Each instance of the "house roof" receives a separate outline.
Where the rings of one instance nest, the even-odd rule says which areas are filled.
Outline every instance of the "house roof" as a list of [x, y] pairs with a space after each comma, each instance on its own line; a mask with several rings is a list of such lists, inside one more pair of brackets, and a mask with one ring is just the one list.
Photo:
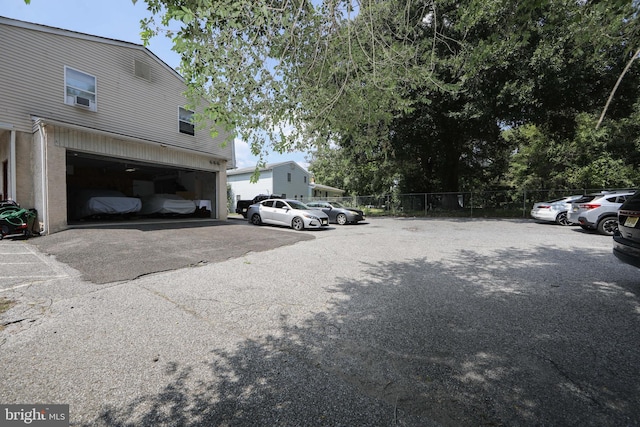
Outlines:
[[314, 189], [320, 190], [338, 192], [343, 193], [346, 191], [341, 189], [333, 187], [315, 183], [313, 183], [309, 185]]
[[[259, 168], [259, 172], [272, 170], [278, 167], [293, 164], [308, 173], [308, 171], [300, 166], [297, 162], [293, 161], [286, 161], [282, 162], [267, 164], [263, 167]], [[255, 171], [255, 167], [247, 167], [249, 168], [244, 168], [233, 170], [228, 170], [226, 175], [239, 175], [248, 173], [252, 173]]]
[[152, 52], [141, 44], [134, 43], [105, 37], [93, 35], [46, 25], [33, 23], [6, 17], [0, 15], [0, 24], [8, 25], [58, 35], [86, 40], [140, 50], [145, 52], [149, 55], [162, 66], [184, 82], [183, 77], [174, 69], [167, 64]]

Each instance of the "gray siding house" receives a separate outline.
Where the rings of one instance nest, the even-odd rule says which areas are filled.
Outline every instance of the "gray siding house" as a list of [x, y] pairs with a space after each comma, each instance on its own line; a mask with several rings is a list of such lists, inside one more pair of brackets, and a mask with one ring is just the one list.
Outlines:
[[0, 17], [0, 124], [0, 199], [13, 199], [26, 208], [36, 208], [41, 232], [47, 234], [68, 227], [70, 195], [77, 189], [106, 188], [117, 190], [128, 196], [139, 196], [154, 192], [178, 194], [210, 209], [212, 218], [226, 219], [226, 170], [234, 167], [234, 143], [221, 144], [227, 135], [222, 132], [213, 140], [208, 131], [195, 129], [190, 120], [193, 113], [185, 108], [185, 83], [178, 73], [141, 45]]
[[291, 161], [269, 164], [260, 169], [260, 175], [257, 183], [251, 183], [250, 179], [255, 170], [254, 167], [240, 169], [229, 171], [227, 179], [234, 197], [234, 203], [233, 210], [235, 210], [235, 201], [251, 199], [260, 194], [277, 194], [291, 199], [306, 200], [309, 196], [309, 192], [310, 174], [296, 162]]
[[260, 169], [260, 176], [257, 182], [251, 184], [250, 179], [256, 168], [252, 167], [228, 171], [228, 183], [233, 194], [234, 205], [230, 208], [235, 212], [235, 201], [240, 200], [247, 200], [261, 194], [276, 194], [291, 199], [307, 201], [315, 197], [341, 197], [345, 191], [336, 188], [315, 184], [312, 175], [297, 163], [292, 161], [269, 164]]

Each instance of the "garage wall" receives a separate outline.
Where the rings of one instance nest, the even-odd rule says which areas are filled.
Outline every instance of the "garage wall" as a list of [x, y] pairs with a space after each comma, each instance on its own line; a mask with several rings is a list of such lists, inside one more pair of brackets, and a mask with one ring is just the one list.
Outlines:
[[205, 155], [163, 147], [157, 144], [149, 144], [110, 137], [104, 134], [91, 133], [69, 128], [57, 127], [55, 134], [55, 145], [69, 149], [123, 159], [138, 160], [150, 163], [182, 167], [201, 170], [218, 171], [222, 168], [226, 168], [226, 162]]
[[36, 176], [35, 167], [33, 159], [35, 154], [38, 150], [38, 146], [34, 142], [34, 134], [22, 132], [16, 132], [16, 200], [23, 208], [37, 208], [36, 203], [34, 183]]

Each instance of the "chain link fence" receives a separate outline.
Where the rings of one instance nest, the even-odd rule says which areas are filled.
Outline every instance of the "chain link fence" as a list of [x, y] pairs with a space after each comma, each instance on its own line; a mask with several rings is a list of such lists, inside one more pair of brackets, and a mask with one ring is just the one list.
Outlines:
[[630, 189], [571, 189], [549, 190], [518, 190], [509, 189], [492, 191], [433, 193], [395, 194], [343, 197], [313, 198], [309, 200], [324, 200], [337, 201], [349, 207], [359, 208], [364, 211], [366, 216], [410, 216], [433, 217], [461, 217], [474, 218], [493, 217], [516, 218], [528, 218], [534, 203], [552, 200], [567, 196]]

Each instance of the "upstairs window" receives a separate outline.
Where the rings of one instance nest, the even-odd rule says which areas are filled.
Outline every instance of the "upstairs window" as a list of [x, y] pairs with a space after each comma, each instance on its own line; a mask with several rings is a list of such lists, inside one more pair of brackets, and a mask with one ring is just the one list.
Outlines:
[[190, 135], [195, 135], [195, 130], [194, 126], [193, 119], [194, 112], [183, 108], [179, 106], [179, 132]]
[[65, 104], [81, 107], [93, 111], [97, 111], [97, 104], [96, 100], [97, 96], [97, 86], [96, 77], [69, 67], [65, 67]]
[[290, 182], [291, 182], [291, 173], [287, 173], [287, 181]]

